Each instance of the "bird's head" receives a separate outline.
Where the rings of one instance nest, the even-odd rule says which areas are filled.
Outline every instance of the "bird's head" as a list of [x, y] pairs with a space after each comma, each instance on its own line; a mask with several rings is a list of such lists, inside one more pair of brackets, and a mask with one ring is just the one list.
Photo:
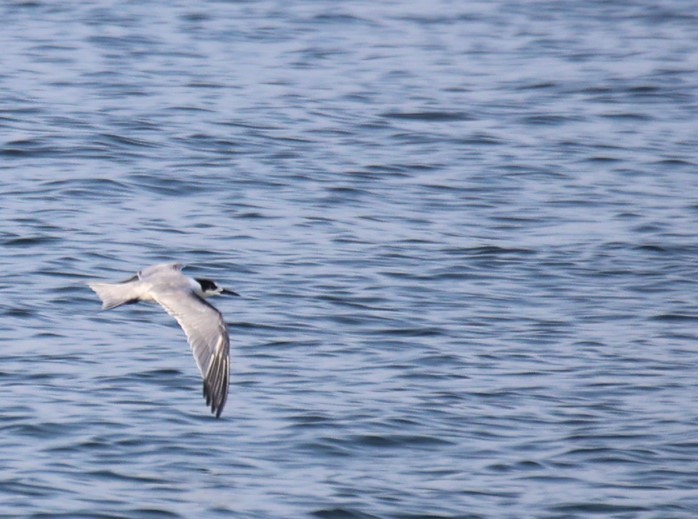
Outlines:
[[230, 295], [239, 296], [239, 294], [233, 291], [225, 289], [220, 287], [212, 280], [199, 278], [195, 278], [195, 281], [200, 285], [201, 294], [204, 297], [209, 297], [219, 295]]

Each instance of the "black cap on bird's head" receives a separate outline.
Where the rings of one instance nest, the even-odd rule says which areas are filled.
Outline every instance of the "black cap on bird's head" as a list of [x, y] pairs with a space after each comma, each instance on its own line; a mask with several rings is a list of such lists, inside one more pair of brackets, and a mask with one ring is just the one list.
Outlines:
[[239, 294], [233, 291], [221, 288], [214, 281], [207, 279], [199, 278], [195, 278], [201, 288], [202, 293], [207, 296], [218, 295], [230, 295], [239, 296]]

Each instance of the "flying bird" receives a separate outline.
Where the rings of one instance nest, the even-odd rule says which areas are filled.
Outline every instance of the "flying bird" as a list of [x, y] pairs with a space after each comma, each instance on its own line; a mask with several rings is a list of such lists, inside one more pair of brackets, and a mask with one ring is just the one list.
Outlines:
[[199, 370], [203, 379], [203, 394], [212, 413], [218, 418], [223, 410], [228, 396], [230, 366], [229, 347], [229, 337], [226, 324], [221, 313], [204, 299], [217, 295], [240, 295], [235, 292], [221, 288], [215, 282], [208, 279], [191, 278], [182, 274], [183, 264], [167, 263], [145, 268], [129, 279], [116, 283], [88, 283], [89, 287], [101, 298], [103, 311], [123, 305], [145, 302], [160, 304], [170, 315], [176, 319], [186, 335]]

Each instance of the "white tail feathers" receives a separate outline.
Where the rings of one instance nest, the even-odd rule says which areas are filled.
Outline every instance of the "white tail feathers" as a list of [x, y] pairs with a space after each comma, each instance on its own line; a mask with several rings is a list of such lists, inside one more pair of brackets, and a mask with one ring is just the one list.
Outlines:
[[133, 284], [129, 283], [109, 284], [111, 283], [89, 283], [88, 286], [95, 291], [102, 301], [102, 310], [108, 310], [123, 305], [137, 302], [139, 298], [134, 288]]

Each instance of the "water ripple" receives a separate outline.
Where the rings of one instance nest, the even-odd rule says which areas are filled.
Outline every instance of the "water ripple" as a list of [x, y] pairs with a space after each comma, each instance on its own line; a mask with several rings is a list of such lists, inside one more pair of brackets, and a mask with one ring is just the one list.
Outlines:
[[[0, 5], [5, 26], [0, 115], [3, 184], [0, 268], [3, 414], [0, 443], [2, 513], [15, 517], [407, 518], [566, 517], [693, 517], [698, 506], [695, 455], [696, 274], [695, 67], [696, 16], [688, 2], [598, 3], [433, 2], [333, 4], [321, 1], [278, 4], [210, 1], [199, 4], [10, 2]], [[94, 279], [124, 279], [147, 264], [175, 260], [185, 262], [193, 276], [215, 279], [243, 296], [217, 302], [231, 331], [233, 364], [230, 402], [221, 420], [210, 419], [201, 402], [200, 378], [182, 330], [158, 307], [135, 305], [104, 313], [85, 283]]]

